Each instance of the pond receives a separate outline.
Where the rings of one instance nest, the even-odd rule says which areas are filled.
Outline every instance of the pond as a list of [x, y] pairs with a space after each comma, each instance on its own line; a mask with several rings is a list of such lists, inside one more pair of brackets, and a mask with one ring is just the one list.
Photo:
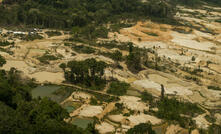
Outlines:
[[37, 87], [32, 90], [32, 94], [33, 98], [42, 97], [51, 97], [51, 96], [53, 93], [54, 92], [60, 88], [60, 86], [54, 85], [49, 85], [45, 86], [39, 86]]
[[62, 91], [66, 90], [64, 89], [60, 86], [54, 85], [48, 85], [44, 86], [39, 86], [31, 90], [33, 91], [31, 93], [33, 98], [37, 98], [39, 97], [43, 98], [44, 97], [48, 97], [52, 100], [58, 103], [62, 102], [65, 98], [67, 98], [70, 93], [60, 94], [56, 92], [59, 92], [60, 90]]
[[94, 120], [89, 118], [74, 118], [71, 123], [74, 125], [75, 125], [83, 129], [86, 129], [89, 124], [94, 122]]

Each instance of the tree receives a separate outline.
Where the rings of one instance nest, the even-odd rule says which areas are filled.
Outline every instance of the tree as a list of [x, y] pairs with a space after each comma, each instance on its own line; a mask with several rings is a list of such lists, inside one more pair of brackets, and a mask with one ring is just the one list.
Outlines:
[[161, 100], [165, 99], [164, 98], [164, 96], [165, 90], [163, 84], [161, 84]]
[[65, 74], [65, 70], [67, 66], [65, 63], [61, 63], [59, 66], [64, 72]]
[[139, 124], [130, 129], [125, 133], [127, 134], [156, 134], [154, 130], [152, 130], [152, 125], [149, 123], [143, 123]]
[[146, 91], [145, 91], [143, 92], [142, 92], [141, 96], [141, 100], [145, 102], [148, 101], [151, 103], [152, 103], [153, 99], [153, 98], [152, 94], [151, 94]]
[[0, 55], [0, 67], [2, 67], [5, 63], [6, 65], [6, 61], [4, 57]]
[[119, 61], [123, 60], [122, 59], [122, 53], [120, 51], [116, 50], [113, 54], [112, 59], [116, 60], [115, 61], [115, 65], [118, 66], [119, 65]]
[[193, 61], [195, 61], [196, 59], [193, 55], [191, 59]]
[[127, 90], [129, 89], [130, 85], [124, 82], [120, 82], [116, 81], [117, 82], [113, 82], [111, 83], [109, 89], [108, 87], [107, 93], [108, 93], [116, 95], [121, 96], [125, 94], [126, 94]]

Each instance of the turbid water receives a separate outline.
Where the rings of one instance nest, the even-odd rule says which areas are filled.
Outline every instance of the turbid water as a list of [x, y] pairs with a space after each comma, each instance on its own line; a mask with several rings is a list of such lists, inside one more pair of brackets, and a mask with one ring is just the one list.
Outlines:
[[75, 107], [73, 106], [66, 106], [65, 109], [66, 109], [68, 113], [70, 113], [75, 110]]
[[32, 91], [32, 95], [34, 98], [41, 97], [51, 97], [51, 96], [53, 93], [54, 92], [60, 88], [60, 86], [53, 85], [50, 85], [46, 86], [39, 86], [33, 89]]

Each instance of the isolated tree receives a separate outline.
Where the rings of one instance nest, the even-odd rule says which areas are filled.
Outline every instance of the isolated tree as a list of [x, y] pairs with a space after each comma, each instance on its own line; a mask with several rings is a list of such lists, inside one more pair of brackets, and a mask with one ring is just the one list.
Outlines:
[[161, 100], [165, 99], [164, 98], [164, 95], [165, 91], [164, 86], [165, 85], [161, 84]]
[[2, 67], [5, 63], [6, 65], [6, 61], [4, 57], [0, 55], [0, 67]]
[[130, 55], [133, 51], [133, 43], [129, 42], [128, 44], [129, 48], [129, 53]]
[[61, 63], [59, 66], [64, 72], [65, 74], [65, 71], [66, 67], [67, 67], [65, 63]]
[[193, 55], [191, 59], [193, 61], [195, 61], [196, 59]]
[[122, 53], [120, 51], [116, 50], [113, 54], [113, 58], [115, 62], [115, 65], [118, 66], [119, 65], [119, 61], [123, 60], [122, 59]]

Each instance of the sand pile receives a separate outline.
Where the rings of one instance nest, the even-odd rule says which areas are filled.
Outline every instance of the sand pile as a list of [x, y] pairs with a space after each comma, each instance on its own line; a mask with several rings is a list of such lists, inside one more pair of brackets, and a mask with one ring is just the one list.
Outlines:
[[141, 111], [148, 110], [149, 110], [149, 108], [145, 103], [141, 102], [141, 99], [137, 97], [131, 96], [121, 96], [120, 99], [120, 103], [123, 103], [125, 107], [129, 108], [128, 109]]
[[102, 113], [103, 109], [102, 106], [93, 106], [87, 105], [89, 106], [84, 107], [80, 112], [79, 116], [88, 117], [93, 117], [101, 113]]
[[170, 125], [171, 126], [167, 127], [166, 134], [176, 134], [183, 129], [178, 125], [172, 125], [174, 124]]
[[176, 32], [172, 32], [171, 34], [173, 38], [171, 41], [177, 44], [177, 45], [186, 47], [199, 50], [211, 51], [211, 48], [216, 47], [216, 45], [214, 43], [206, 41], [204, 42], [199, 42], [193, 39], [197, 37], [193, 34], [183, 34]]
[[101, 124], [96, 124], [95, 127], [99, 132], [101, 134], [113, 133], [115, 130], [114, 126], [113, 126], [106, 122], [102, 122]]
[[137, 80], [133, 82], [134, 85], [140, 87], [147, 89], [149, 88], [159, 90], [157, 91], [161, 91], [161, 87], [160, 84], [157, 83], [147, 79], [143, 79], [145, 80]]
[[203, 114], [198, 116], [192, 119], [196, 121], [196, 123], [197, 127], [205, 129], [207, 129], [211, 123], [208, 122], [205, 118], [205, 114]]
[[216, 119], [216, 123], [219, 124], [221, 124], [221, 114], [217, 113], [214, 115]]
[[119, 115], [109, 115], [108, 117], [111, 121], [121, 123], [119, 122], [123, 121], [123, 120], [125, 117], [121, 114]]
[[134, 126], [140, 124], [141, 123], [145, 123], [149, 122], [154, 125], [159, 124], [163, 121], [153, 116], [144, 114], [140, 114], [138, 115], [132, 115], [127, 118], [130, 122], [130, 126]]

